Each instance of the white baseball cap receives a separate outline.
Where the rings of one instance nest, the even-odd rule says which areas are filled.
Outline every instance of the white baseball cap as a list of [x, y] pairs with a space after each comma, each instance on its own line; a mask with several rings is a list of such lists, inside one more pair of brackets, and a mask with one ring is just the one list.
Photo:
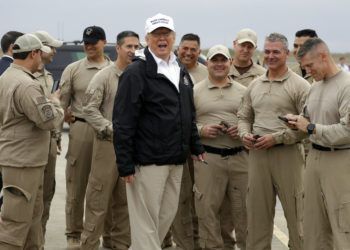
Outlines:
[[175, 31], [173, 19], [169, 16], [164, 15], [164, 14], [159, 13], [154, 16], [149, 18], [146, 20], [145, 29], [146, 34], [149, 33], [150, 33], [156, 29], [162, 27], [170, 29], [170, 30]]
[[245, 42], [249, 42], [253, 44], [254, 47], [257, 47], [257, 36], [256, 32], [250, 29], [246, 28], [247, 29], [243, 29], [238, 32], [236, 37], [235, 41], [240, 44]]
[[228, 59], [231, 59], [231, 56], [229, 50], [226, 46], [222, 45], [216, 45], [212, 47], [211, 47], [208, 52], [207, 55], [207, 59], [210, 60], [216, 55], [220, 54], [224, 56]]
[[[38, 49], [46, 53], [50, 53], [52, 51], [51, 50], [48, 46], [44, 46], [40, 40], [39, 38], [32, 34], [24, 34], [16, 39], [14, 46], [13, 53], [29, 52]], [[15, 47], [19, 47], [18, 49]]]
[[40, 39], [43, 44], [43, 45], [50, 46], [57, 48], [62, 46], [63, 45], [63, 41], [60, 41], [51, 36], [48, 32], [44, 31], [37, 31], [33, 33], [36, 36]]

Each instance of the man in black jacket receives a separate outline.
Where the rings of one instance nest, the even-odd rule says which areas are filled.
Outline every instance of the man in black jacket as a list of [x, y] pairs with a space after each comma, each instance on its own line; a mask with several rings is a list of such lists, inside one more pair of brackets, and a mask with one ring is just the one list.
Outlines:
[[23, 35], [23, 33], [16, 31], [10, 31], [8, 32], [2, 36], [1, 41], [1, 47], [3, 54], [4, 54], [0, 60], [0, 75], [2, 75], [4, 71], [8, 68], [13, 61], [13, 55], [12, 48], [14, 44], [15, 41], [18, 37]]
[[144, 51], [144, 56], [137, 58], [124, 72], [120, 79], [113, 114], [114, 144], [119, 172], [127, 184], [127, 196], [130, 219], [132, 248], [139, 250], [161, 250], [161, 244], [174, 218], [177, 211], [183, 166], [189, 153], [199, 160], [204, 161], [203, 157], [204, 149], [200, 143], [195, 121], [192, 84], [190, 77], [183, 66], [179, 64], [172, 50], [175, 40], [173, 19], [162, 14], [158, 14], [146, 20], [146, 41], [148, 46]]

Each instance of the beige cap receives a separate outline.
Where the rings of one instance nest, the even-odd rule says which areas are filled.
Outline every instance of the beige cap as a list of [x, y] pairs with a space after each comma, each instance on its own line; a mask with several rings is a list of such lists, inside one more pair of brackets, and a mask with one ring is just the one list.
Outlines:
[[164, 14], [159, 13], [154, 16], [149, 18], [146, 20], [145, 29], [146, 34], [149, 33], [150, 33], [156, 29], [162, 27], [170, 29], [170, 30], [175, 31], [173, 19], [169, 16], [164, 15]]
[[14, 44], [14, 48], [16, 45], [20, 48], [16, 49], [13, 49], [13, 53], [29, 52], [38, 49], [46, 53], [50, 53], [51, 51], [52, 50], [48, 47], [43, 45], [41, 41], [35, 35], [31, 34], [25, 34], [17, 38]]
[[44, 45], [53, 47], [57, 48], [62, 46], [63, 45], [63, 41], [60, 41], [51, 36], [48, 32], [44, 31], [38, 31], [34, 32], [35, 37], [36, 36], [40, 39], [43, 44]]
[[257, 47], [257, 36], [256, 32], [250, 29], [246, 28], [247, 29], [243, 29], [238, 32], [235, 41], [236, 41], [240, 44], [245, 42], [249, 42], [253, 44], [254, 47]]
[[231, 59], [231, 56], [229, 50], [226, 46], [222, 45], [216, 45], [212, 47], [211, 47], [208, 52], [207, 55], [207, 59], [210, 60], [215, 56], [215, 55], [220, 54], [224, 56], [228, 59]]

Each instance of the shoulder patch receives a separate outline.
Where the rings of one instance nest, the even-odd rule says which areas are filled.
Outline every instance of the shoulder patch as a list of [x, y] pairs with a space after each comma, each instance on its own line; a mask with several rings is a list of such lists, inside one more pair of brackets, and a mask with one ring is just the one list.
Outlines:
[[36, 103], [38, 104], [42, 104], [47, 103], [47, 100], [45, 96], [38, 96], [40, 97], [36, 97]]
[[46, 120], [50, 120], [54, 118], [54, 113], [51, 105], [49, 104], [45, 105], [44, 104], [41, 108], [43, 115], [44, 116]]

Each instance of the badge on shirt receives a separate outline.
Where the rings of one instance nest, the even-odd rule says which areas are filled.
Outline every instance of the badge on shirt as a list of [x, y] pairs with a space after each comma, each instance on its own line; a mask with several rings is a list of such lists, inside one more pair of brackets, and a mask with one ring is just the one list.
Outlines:
[[54, 118], [54, 113], [51, 105], [47, 104], [41, 107], [41, 110], [43, 115], [44, 121], [46, 121], [50, 120]]
[[40, 96], [36, 98], [36, 104], [39, 104], [37, 105], [47, 103], [47, 100], [45, 96]]
[[191, 81], [189, 79], [187, 75], [185, 75], [184, 78], [184, 83], [185, 85], [189, 85]]

